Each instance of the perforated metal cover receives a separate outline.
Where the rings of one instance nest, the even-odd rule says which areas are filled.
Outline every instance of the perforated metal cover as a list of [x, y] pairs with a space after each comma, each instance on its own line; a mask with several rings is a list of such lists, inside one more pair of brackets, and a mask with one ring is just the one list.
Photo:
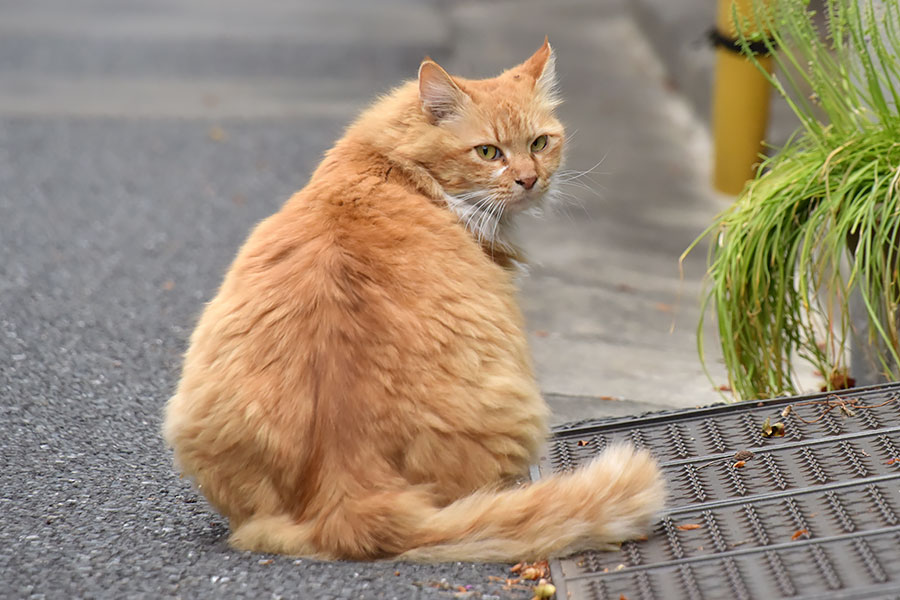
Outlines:
[[[602, 600], [696, 599], [711, 600], [800, 598], [809, 599], [900, 599], [900, 385], [892, 384], [828, 394], [724, 405], [700, 409], [570, 425], [557, 430], [536, 475], [569, 470], [590, 459], [612, 443], [625, 440], [650, 450], [661, 463], [669, 486], [669, 506], [647, 541], [625, 542], [619, 552], [589, 552], [551, 564], [559, 598]], [[762, 429], [766, 419], [784, 424], [784, 437], [766, 437]], [[747, 450], [754, 455], [735, 467], [737, 452]], [[788, 404], [792, 407], [786, 416], [781, 415]], [[846, 412], [837, 404], [846, 402]]]

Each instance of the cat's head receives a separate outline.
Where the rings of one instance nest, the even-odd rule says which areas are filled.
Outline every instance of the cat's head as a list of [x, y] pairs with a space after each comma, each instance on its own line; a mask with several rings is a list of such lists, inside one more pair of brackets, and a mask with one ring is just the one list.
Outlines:
[[487, 240], [494, 240], [502, 223], [509, 215], [536, 207], [553, 184], [553, 176], [562, 162], [565, 130], [553, 112], [561, 101], [557, 93], [553, 51], [546, 39], [541, 48], [526, 61], [491, 79], [473, 80], [452, 76], [430, 59], [423, 60], [419, 70], [418, 83], [418, 105], [427, 122], [428, 156], [420, 159], [445, 191], [448, 204], [475, 234]]

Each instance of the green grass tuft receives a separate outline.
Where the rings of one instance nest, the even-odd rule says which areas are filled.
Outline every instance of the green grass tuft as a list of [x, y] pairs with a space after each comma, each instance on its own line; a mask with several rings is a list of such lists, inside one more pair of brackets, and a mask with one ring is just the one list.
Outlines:
[[[687, 254], [703, 240], [710, 241], [707, 306], [714, 307], [730, 386], [741, 400], [797, 392], [796, 358], [812, 364], [830, 381], [835, 373], [846, 372], [846, 346], [852, 334], [848, 298], [859, 293], [868, 314], [870, 343], [885, 376], [900, 380], [897, 316], [900, 305], [900, 251], [898, 247], [900, 176], [900, 11], [897, 0], [827, 0], [823, 26], [804, 0], [772, 0], [770, 9], [758, 6], [752, 21], [743, 23], [743, 30], [769, 31], [780, 75], [766, 75], [800, 119], [801, 126], [788, 144], [762, 163], [758, 173], [735, 202], [690, 247]], [[744, 51], [758, 67], [748, 45], [755, 39], [740, 35]]]

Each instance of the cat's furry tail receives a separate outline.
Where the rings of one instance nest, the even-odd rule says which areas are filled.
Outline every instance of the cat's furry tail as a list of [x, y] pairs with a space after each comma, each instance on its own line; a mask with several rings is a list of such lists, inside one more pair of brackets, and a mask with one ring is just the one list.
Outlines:
[[[361, 502], [345, 516], [365, 531], [355, 530], [352, 539], [333, 540], [344, 548], [323, 548], [321, 534], [315, 536], [313, 523], [293, 523], [287, 516], [253, 519], [234, 533], [231, 542], [240, 548], [327, 558], [379, 558], [364, 551], [365, 541], [381, 540], [377, 545], [399, 560], [436, 562], [445, 561], [514, 561], [552, 557], [587, 549], [599, 549], [646, 533], [654, 517], [663, 508], [665, 489], [660, 469], [648, 453], [623, 445], [610, 448], [586, 466], [573, 472], [555, 475], [533, 484], [494, 492], [479, 492], [440, 508], [428, 506], [426, 497], [406, 490], [381, 495], [373, 501]], [[388, 539], [393, 548], [384, 548]]]
[[647, 451], [637, 451], [630, 446], [620, 445], [608, 449], [586, 466], [573, 472], [555, 475], [533, 484], [494, 493], [477, 493], [459, 500], [435, 513], [423, 528], [453, 542], [414, 548], [400, 556], [400, 560], [433, 561], [473, 560], [510, 562], [526, 559], [548, 558], [587, 549], [604, 549], [611, 545], [646, 533], [656, 514], [662, 510], [665, 499], [665, 486], [659, 468]]

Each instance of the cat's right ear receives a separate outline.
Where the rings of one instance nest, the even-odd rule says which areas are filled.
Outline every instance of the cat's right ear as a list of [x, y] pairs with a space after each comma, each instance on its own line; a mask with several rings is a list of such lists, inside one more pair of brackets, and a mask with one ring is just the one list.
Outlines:
[[433, 124], [460, 114], [468, 97], [453, 80], [449, 74], [433, 60], [426, 58], [420, 65], [418, 76], [419, 97], [420, 105], [424, 113], [430, 117]]

